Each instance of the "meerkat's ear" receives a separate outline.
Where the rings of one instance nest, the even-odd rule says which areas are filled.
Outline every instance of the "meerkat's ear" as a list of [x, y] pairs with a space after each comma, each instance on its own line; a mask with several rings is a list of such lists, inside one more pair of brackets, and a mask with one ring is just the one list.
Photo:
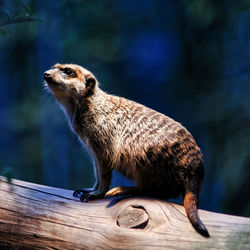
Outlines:
[[96, 85], [96, 81], [94, 77], [90, 75], [86, 77], [86, 88], [89, 89], [94, 89], [95, 85]]
[[86, 96], [89, 96], [93, 94], [94, 92], [94, 91], [96, 84], [96, 80], [92, 75], [88, 75], [87, 77], [86, 75], [86, 83], [85, 81], [86, 89]]

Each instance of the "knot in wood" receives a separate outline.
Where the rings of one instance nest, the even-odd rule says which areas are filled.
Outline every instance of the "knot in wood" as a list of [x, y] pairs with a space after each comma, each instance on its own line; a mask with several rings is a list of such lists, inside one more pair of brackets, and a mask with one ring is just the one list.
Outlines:
[[145, 207], [135, 205], [131, 205], [126, 208], [118, 215], [117, 220], [117, 225], [124, 228], [138, 228], [142, 229], [146, 227], [148, 223], [149, 219], [149, 218], [148, 214], [144, 208]]

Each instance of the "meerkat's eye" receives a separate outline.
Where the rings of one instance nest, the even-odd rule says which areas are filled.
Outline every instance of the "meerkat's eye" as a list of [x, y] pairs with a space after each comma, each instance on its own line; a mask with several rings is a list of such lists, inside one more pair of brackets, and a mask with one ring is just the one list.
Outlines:
[[76, 77], [76, 74], [74, 70], [70, 68], [61, 68], [60, 70], [65, 74], [72, 77]]

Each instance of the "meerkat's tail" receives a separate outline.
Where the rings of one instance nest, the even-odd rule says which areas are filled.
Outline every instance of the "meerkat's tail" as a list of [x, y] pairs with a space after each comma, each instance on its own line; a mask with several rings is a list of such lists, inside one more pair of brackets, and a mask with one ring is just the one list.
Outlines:
[[187, 216], [195, 230], [203, 236], [208, 238], [210, 237], [209, 233], [207, 229], [200, 219], [198, 213], [197, 207], [197, 203], [198, 203], [196, 195], [192, 192], [186, 192], [184, 199], [184, 206]]

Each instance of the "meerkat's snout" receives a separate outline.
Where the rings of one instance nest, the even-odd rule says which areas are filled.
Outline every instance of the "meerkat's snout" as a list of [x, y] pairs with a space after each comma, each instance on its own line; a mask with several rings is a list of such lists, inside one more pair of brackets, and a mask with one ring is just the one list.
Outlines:
[[52, 79], [51, 78], [51, 74], [46, 71], [45, 73], [44, 71], [43, 77], [45, 81]]
[[47, 84], [51, 84], [54, 83], [54, 79], [55, 80], [53, 75], [51, 71], [52, 70], [48, 70], [44, 72], [43, 77], [44, 79]]

